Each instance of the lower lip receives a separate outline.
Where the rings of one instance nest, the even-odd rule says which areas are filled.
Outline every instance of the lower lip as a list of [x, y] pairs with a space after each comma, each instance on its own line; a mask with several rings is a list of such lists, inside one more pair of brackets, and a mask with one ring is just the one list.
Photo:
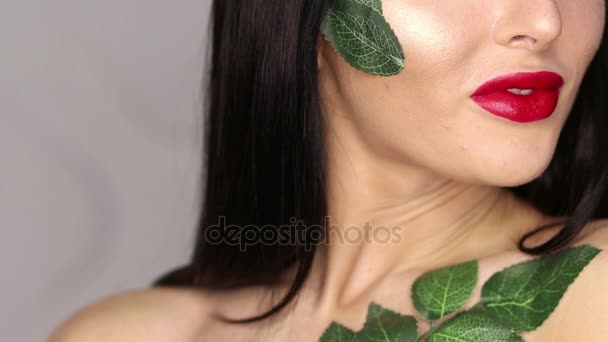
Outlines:
[[476, 103], [487, 111], [493, 114], [515, 122], [524, 123], [542, 120], [552, 115], [556, 108], [559, 97], [559, 90], [555, 89], [535, 89], [533, 93], [528, 95], [519, 95], [504, 91], [483, 95], [479, 95], [471, 97]]

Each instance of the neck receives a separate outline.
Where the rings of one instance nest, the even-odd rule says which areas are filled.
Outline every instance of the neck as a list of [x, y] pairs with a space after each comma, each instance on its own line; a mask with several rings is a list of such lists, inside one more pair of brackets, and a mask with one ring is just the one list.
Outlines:
[[340, 170], [340, 158], [333, 158], [329, 169], [328, 188], [328, 220], [327, 243], [318, 247], [308, 282], [314, 289], [318, 311], [329, 314], [363, 299], [387, 277], [409, 273], [418, 273], [466, 261], [517, 250], [517, 243], [525, 231], [529, 231], [542, 221], [544, 216], [517, 198], [509, 191], [499, 187], [461, 183], [420, 172], [406, 171], [401, 168], [391, 176], [390, 167], [375, 167], [381, 174], [369, 169], [361, 169], [363, 165], [381, 165], [377, 163], [365, 163], [352, 167], [353, 160], [349, 160], [350, 166]]

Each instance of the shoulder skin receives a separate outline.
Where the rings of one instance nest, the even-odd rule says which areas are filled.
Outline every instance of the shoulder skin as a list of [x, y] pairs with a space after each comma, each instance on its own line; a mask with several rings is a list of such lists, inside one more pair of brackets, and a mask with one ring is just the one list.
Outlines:
[[574, 246], [585, 244], [591, 245], [602, 250], [582, 271], [570, 286], [562, 298], [556, 309], [543, 324], [536, 330], [523, 335], [526, 342], [547, 342], [551, 341], [570, 342], [587, 341], [585, 342], [607, 341], [608, 335], [608, 220], [604, 219], [595, 221], [588, 225], [587, 232], [575, 242]]
[[192, 289], [164, 288], [149, 288], [128, 291], [103, 298], [84, 307], [65, 320], [52, 332], [47, 341], [52, 342], [149, 342], [185, 342], [194, 341], [200, 336], [200, 332], [206, 318], [211, 309], [211, 303], [202, 291], [197, 291]]

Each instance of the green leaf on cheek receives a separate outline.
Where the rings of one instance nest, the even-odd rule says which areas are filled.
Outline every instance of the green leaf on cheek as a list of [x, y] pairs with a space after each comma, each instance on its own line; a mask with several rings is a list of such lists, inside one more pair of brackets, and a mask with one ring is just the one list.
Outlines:
[[381, 0], [352, 0], [359, 3], [363, 5], [371, 8], [380, 14], [383, 14]]
[[326, 39], [332, 43], [338, 53], [351, 65], [357, 69], [373, 75], [390, 76], [398, 74], [404, 67], [405, 61], [403, 50], [394, 32], [383, 16], [380, 0], [338, 0], [334, 7], [330, 9], [323, 25], [322, 31]]

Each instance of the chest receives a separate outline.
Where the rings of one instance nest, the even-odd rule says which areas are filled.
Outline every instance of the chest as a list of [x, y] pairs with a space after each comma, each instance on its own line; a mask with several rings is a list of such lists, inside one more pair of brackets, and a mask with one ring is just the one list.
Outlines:
[[[317, 313], [312, 294], [301, 296], [297, 303], [288, 308], [278, 317], [251, 324], [229, 325], [216, 323], [204, 332], [205, 338], [200, 340], [261, 341], [310, 342], [317, 342], [332, 322], [337, 322], [356, 331], [362, 328], [365, 321], [368, 304], [372, 301], [400, 314], [414, 316], [418, 322], [418, 334], [423, 334], [431, 327], [416, 311], [410, 297], [411, 285], [417, 275], [407, 275], [386, 280], [370, 297], [362, 298], [360, 303], [342, 311], [331, 319], [321, 319]], [[576, 298], [585, 282], [584, 277], [573, 284], [553, 313], [540, 327], [533, 331], [520, 334], [526, 342], [578, 341], [576, 332], [586, 328], [566, 319], [581, 308]], [[478, 283], [469, 299], [461, 309], [469, 309], [480, 300], [482, 284], [494, 273], [509, 265], [527, 259], [527, 256], [513, 255], [508, 257], [480, 262]], [[238, 308], [251, 307], [249, 301], [242, 298], [234, 303], [236, 311], [232, 311], [231, 317], [248, 317], [266, 310], [256, 310], [245, 313]]]
[[[301, 312], [294, 312], [286, 320], [276, 321], [267, 321], [250, 325], [245, 324], [236, 326], [218, 325], [204, 332], [204, 337], [198, 341], [266, 342], [270, 341], [285, 342], [317, 342], [332, 322], [318, 319], [312, 315]], [[564, 323], [556, 315], [555, 319], [548, 319], [545, 324], [534, 331], [520, 334], [526, 342], [553, 342], [557, 341], [568, 342], [578, 341], [575, 331], [579, 328], [572, 324], [567, 328], [572, 332], [565, 335], [563, 328], [557, 328]], [[341, 317], [341, 323], [347, 324], [352, 329], [360, 328], [358, 320], [349, 321]], [[418, 321], [419, 335], [429, 330], [429, 325], [423, 321]], [[401, 310], [401, 314], [415, 314], [415, 312], [408, 313]]]

